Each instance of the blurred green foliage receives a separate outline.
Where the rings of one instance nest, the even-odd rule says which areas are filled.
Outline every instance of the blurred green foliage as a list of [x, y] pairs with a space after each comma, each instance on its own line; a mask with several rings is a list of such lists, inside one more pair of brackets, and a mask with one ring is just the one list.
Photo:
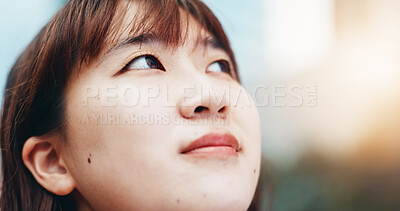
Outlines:
[[261, 197], [263, 202], [261, 210], [286, 211], [314, 211], [329, 210], [351, 211], [355, 210], [368, 211], [390, 211], [400, 210], [400, 149], [394, 148], [395, 144], [375, 139], [366, 142], [354, 153], [349, 157], [335, 159], [329, 158], [323, 154], [315, 151], [308, 151], [293, 165], [289, 168], [283, 167], [267, 160], [263, 160], [262, 175], [260, 182], [262, 189]]

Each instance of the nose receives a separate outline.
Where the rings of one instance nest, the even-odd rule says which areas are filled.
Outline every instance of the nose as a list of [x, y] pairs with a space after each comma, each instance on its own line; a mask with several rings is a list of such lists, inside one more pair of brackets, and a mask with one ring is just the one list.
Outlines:
[[230, 108], [229, 107], [227, 98], [229, 94], [224, 90], [222, 90], [216, 87], [212, 88], [212, 86], [206, 86], [202, 85], [200, 89], [192, 89], [192, 92], [189, 93], [189, 96], [182, 96], [177, 106], [180, 114], [183, 118], [188, 119], [211, 118], [216, 117], [221, 118], [225, 118], [228, 116]]

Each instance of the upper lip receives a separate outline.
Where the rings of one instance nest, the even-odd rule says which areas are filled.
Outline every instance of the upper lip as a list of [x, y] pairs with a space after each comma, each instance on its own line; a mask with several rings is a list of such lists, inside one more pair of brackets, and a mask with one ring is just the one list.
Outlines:
[[238, 141], [232, 134], [228, 133], [222, 133], [224, 134], [216, 133], [209, 133], [195, 140], [182, 150], [181, 153], [186, 153], [199, 148], [206, 147], [227, 146], [231, 147], [236, 150], [234, 151], [239, 151], [239, 143]]

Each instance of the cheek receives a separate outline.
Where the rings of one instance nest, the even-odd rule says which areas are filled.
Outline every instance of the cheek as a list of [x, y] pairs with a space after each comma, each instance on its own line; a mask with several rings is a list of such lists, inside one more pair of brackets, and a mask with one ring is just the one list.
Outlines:
[[[77, 182], [78, 189], [87, 200], [98, 204], [102, 197], [123, 204], [141, 196], [134, 195], [145, 193], [131, 191], [136, 189], [142, 189], [142, 185], [153, 184], [157, 181], [164, 181], [157, 178], [163, 176], [163, 172], [167, 172], [166, 165], [161, 161], [168, 156], [168, 153], [173, 152], [174, 145], [166, 143], [164, 139], [171, 129], [169, 124], [162, 124], [163, 116], [157, 116], [171, 113], [174, 108], [161, 106], [157, 102], [146, 105], [147, 101], [142, 101], [134, 106], [108, 106], [103, 104], [107, 94], [99, 91], [97, 96], [93, 96], [88, 103], [84, 104], [85, 95], [81, 92], [70, 92], [67, 101], [67, 136], [68, 141], [67, 152], [68, 159], [67, 164]], [[122, 194], [120, 190], [126, 190], [128, 186], [131, 192]], [[127, 97], [133, 97], [128, 92]], [[108, 103], [113, 102], [109, 97]], [[161, 188], [164, 184], [158, 184]]]
[[261, 138], [260, 123], [259, 114], [254, 102], [251, 96], [241, 87], [239, 89], [235, 89], [230, 95], [230, 105], [232, 110], [232, 114], [230, 119], [232, 122], [231, 126], [236, 128], [234, 129], [241, 132], [239, 133], [243, 135], [242, 139], [246, 142], [243, 147], [243, 152], [247, 158], [253, 173], [255, 172], [258, 178], [259, 171], [261, 158]]
[[260, 141], [260, 123], [259, 114], [254, 101], [250, 95], [241, 87], [237, 89], [231, 89], [234, 90], [230, 92], [230, 99], [229, 103], [232, 110], [231, 118], [235, 123], [235, 125], [246, 134], [251, 136], [254, 144], [258, 144]]
[[168, 133], [167, 125], [161, 124], [165, 116], [172, 110], [162, 106], [156, 102], [149, 102], [155, 99], [157, 95], [151, 87], [143, 87], [139, 90], [137, 87], [127, 86], [117, 86], [113, 83], [105, 81], [104, 84], [95, 86], [85, 85], [91, 83], [82, 83], [78, 85], [67, 94], [67, 99], [68, 104], [66, 109], [68, 137], [69, 145], [74, 156], [80, 159], [80, 162], [84, 161], [88, 164], [94, 165], [95, 155], [102, 151], [101, 156], [96, 159], [108, 158], [103, 161], [105, 165], [108, 160], [114, 161], [115, 153], [123, 155], [127, 154], [140, 156], [143, 151], [149, 150], [149, 148], [157, 138], [157, 134]]

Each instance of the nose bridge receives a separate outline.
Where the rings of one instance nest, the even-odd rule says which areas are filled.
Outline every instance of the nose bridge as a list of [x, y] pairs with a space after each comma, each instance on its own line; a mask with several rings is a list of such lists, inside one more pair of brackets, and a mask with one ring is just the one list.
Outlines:
[[177, 108], [180, 115], [184, 118], [207, 118], [215, 116], [225, 118], [229, 112], [228, 100], [229, 94], [228, 90], [221, 87], [216, 78], [211, 77], [203, 70], [197, 68], [196, 61], [196, 56], [200, 56], [195, 53], [190, 54], [183, 50], [178, 52], [180, 58], [177, 62], [175, 68], [179, 68], [177, 77], [183, 82], [181, 86], [182, 87], [180, 99], [178, 100]]

